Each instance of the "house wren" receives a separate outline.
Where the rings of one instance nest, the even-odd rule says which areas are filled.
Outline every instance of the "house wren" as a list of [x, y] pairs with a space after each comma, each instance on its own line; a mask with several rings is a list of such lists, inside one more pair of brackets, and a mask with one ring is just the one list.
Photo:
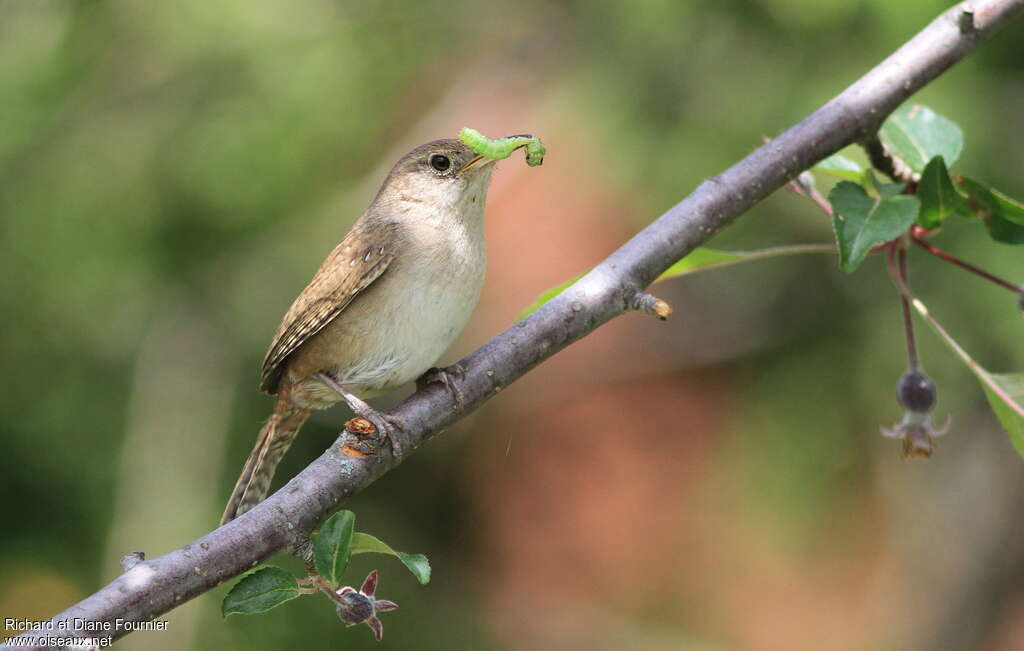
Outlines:
[[262, 364], [261, 390], [278, 397], [272, 414], [260, 433], [222, 516], [222, 524], [243, 514], [265, 498], [278, 463], [311, 412], [345, 400], [357, 415], [369, 419], [383, 435], [393, 434], [392, 423], [359, 399], [389, 391], [422, 375], [442, 355], [467, 322], [479, 298], [485, 275], [486, 251], [483, 228], [484, 204], [495, 160], [481, 156], [458, 140], [437, 140], [413, 149], [395, 164], [367, 211], [332, 251], [282, 319]]

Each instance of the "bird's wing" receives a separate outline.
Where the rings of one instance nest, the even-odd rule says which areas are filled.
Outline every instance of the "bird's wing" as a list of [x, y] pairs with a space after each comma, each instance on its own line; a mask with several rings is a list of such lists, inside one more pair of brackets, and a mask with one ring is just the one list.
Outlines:
[[363, 220], [359, 220], [323, 263], [311, 281], [294, 302], [280, 324], [262, 364], [260, 389], [269, 393], [276, 393], [285, 360], [300, 346], [338, 316], [356, 296], [382, 275], [394, 258], [395, 225], [376, 222], [371, 227]]

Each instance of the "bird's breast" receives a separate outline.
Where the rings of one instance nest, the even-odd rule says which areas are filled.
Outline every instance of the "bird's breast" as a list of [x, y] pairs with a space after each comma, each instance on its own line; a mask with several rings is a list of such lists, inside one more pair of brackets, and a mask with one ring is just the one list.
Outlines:
[[382, 393], [415, 379], [436, 363], [467, 323], [479, 299], [486, 271], [486, 250], [482, 232], [474, 233], [467, 229], [437, 228], [430, 224], [415, 224], [403, 234], [392, 263], [381, 277], [355, 298], [339, 316], [302, 347], [298, 356], [330, 361], [320, 371], [328, 372], [351, 391], [364, 397]]

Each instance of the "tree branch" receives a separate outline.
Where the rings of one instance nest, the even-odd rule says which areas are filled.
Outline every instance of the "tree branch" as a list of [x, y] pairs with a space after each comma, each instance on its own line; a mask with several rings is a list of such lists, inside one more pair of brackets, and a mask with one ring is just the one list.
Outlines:
[[[815, 163], [847, 145], [870, 138], [887, 115], [912, 94], [961, 59], [1024, 10], [1024, 0], [976, 0], [949, 9], [879, 65], [818, 110], [719, 175], [709, 179], [565, 291], [524, 320], [495, 337], [460, 363], [466, 372], [458, 384], [466, 411], [475, 409], [500, 390], [549, 357], [611, 319], [650, 302], [638, 295], [662, 272], [753, 206]], [[270, 498], [241, 517], [174, 552], [135, 565], [104, 588], [50, 620], [57, 632], [57, 622], [66, 622], [62, 635], [77, 630], [70, 622], [148, 621], [276, 554], [298, 548], [323, 516], [399, 463], [386, 444], [366, 454], [366, 442], [345, 431], [327, 451]], [[406, 455], [466, 413], [457, 414], [451, 394], [443, 386], [431, 385], [415, 393], [391, 412], [407, 424], [401, 443]], [[119, 638], [126, 631], [113, 629], [106, 633]]]

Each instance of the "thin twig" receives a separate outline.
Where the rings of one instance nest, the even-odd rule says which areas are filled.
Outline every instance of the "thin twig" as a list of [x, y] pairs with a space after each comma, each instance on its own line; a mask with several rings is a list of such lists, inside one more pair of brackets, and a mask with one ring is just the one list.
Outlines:
[[1020, 295], [1024, 290], [1022, 287], [981, 269], [947, 252], [940, 249], [918, 237], [911, 235], [911, 241], [931, 254], [937, 257], [960, 267], [970, 272], [999, 286], [1007, 289], [1015, 294]]

